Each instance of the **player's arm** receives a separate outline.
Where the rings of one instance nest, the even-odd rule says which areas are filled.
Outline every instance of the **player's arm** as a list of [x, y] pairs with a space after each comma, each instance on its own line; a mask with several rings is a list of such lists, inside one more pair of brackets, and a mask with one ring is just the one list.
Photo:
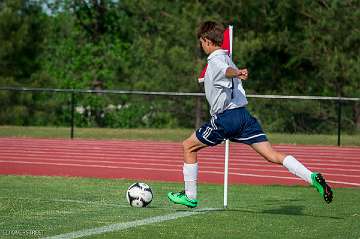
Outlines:
[[227, 78], [232, 78], [236, 77], [241, 79], [242, 80], [246, 80], [248, 77], [248, 72], [247, 68], [241, 69], [237, 69], [230, 67], [229, 66], [226, 70], [225, 75]]

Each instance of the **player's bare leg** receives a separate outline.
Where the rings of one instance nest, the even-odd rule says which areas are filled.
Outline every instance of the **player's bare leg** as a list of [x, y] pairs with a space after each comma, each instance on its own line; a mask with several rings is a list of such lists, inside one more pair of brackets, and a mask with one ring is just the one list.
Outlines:
[[198, 140], [194, 132], [192, 135], [183, 142], [184, 157], [184, 161], [183, 172], [184, 178], [185, 190], [177, 193], [172, 192], [168, 193], [168, 197], [172, 202], [190, 207], [197, 207], [197, 179], [198, 171], [197, 156], [197, 152], [201, 149], [208, 146]]
[[285, 154], [278, 152], [273, 149], [271, 145], [268, 141], [264, 141], [266, 142], [255, 143], [250, 146], [258, 153], [266, 159], [267, 161], [279, 164], [283, 164], [283, 162], [286, 156], [285, 155]]
[[199, 141], [196, 136], [194, 132], [190, 137], [183, 141], [184, 159], [184, 163], [189, 164], [193, 164], [197, 163], [197, 152], [201, 149], [208, 146]]
[[326, 202], [328, 203], [332, 202], [333, 194], [332, 190], [325, 180], [321, 174], [316, 172], [312, 172], [308, 169], [296, 159], [292, 156], [281, 153], [274, 150], [269, 142], [265, 141], [265, 142], [256, 143], [251, 145], [252, 148], [267, 160], [274, 163], [281, 164], [289, 170], [290, 172], [306, 181], [315, 187], [317, 191], [321, 194]]

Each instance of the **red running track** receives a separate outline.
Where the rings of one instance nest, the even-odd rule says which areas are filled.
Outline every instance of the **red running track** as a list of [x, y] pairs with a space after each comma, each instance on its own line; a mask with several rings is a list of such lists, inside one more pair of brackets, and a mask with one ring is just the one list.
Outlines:
[[[152, 180], [182, 182], [182, 150], [181, 143], [119, 140], [74, 140], [52, 139], [6, 138], [0, 138], [0, 174], [63, 176], [96, 177], [101, 178], [122, 178], [138, 180]], [[321, 172], [333, 187], [360, 187], [360, 147], [307, 146], [291, 145], [274, 145], [276, 149], [287, 154], [291, 154], [306, 165], [310, 170]], [[293, 185], [307, 185], [303, 181], [293, 175], [280, 165], [268, 163], [258, 155], [249, 147], [244, 144], [230, 144], [229, 179], [229, 184], [270, 184]], [[199, 154], [199, 182], [223, 184], [224, 157], [224, 145], [203, 149]]]

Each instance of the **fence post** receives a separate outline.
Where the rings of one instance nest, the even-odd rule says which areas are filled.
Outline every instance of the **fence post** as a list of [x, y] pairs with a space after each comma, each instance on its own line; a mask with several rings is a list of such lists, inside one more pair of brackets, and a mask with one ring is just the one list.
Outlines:
[[72, 91], [71, 96], [71, 127], [70, 138], [73, 139], [74, 137], [74, 119], [75, 103], [75, 95], [74, 91]]
[[338, 114], [338, 136], [337, 145], [340, 146], [341, 142], [341, 102], [340, 98], [337, 102]]
[[196, 97], [196, 115], [195, 124], [195, 128], [199, 128], [201, 125], [201, 120], [202, 110], [201, 97], [197, 96]]

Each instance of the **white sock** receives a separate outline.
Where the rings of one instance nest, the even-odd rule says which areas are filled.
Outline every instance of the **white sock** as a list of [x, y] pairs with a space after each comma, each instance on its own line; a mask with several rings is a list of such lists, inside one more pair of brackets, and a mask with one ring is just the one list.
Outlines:
[[193, 164], [188, 164], [184, 163], [183, 170], [184, 179], [185, 187], [185, 192], [188, 198], [192, 200], [197, 198], [197, 183], [198, 169], [198, 165], [197, 163]]
[[289, 171], [290, 172], [306, 181], [310, 184], [312, 184], [311, 173], [313, 173], [309, 170], [302, 164], [292, 156], [291, 155], [287, 155], [289, 156], [286, 156], [283, 162], [283, 166], [287, 168]]

